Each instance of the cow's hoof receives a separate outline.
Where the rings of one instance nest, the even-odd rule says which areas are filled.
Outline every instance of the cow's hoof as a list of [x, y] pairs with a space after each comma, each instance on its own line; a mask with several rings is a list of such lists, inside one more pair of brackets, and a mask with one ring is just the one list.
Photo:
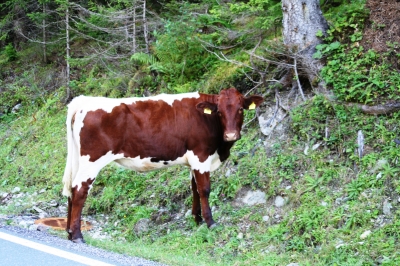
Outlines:
[[74, 239], [71, 241], [78, 244], [85, 243], [84, 239], [82, 238], [76, 238], [78, 239]]
[[209, 228], [209, 230], [217, 230], [215, 229], [222, 227], [217, 223], [212, 224]]

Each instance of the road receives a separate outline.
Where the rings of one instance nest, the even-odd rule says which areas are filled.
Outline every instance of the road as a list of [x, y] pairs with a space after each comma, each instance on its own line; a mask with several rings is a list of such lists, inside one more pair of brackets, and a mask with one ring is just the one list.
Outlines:
[[75, 244], [70, 241], [62, 239], [44, 232], [32, 231], [16, 227], [8, 226], [0, 226], [0, 265], [9, 266], [34, 266], [61, 265], [65, 266], [86, 265], [107, 266], [112, 265], [161, 266], [161, 264], [139, 258], [127, 256], [106, 251], [83, 244]]

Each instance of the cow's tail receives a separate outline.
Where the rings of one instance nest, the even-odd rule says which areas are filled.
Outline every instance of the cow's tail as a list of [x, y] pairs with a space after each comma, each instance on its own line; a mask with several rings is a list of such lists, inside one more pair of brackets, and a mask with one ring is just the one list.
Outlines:
[[76, 162], [77, 151], [76, 146], [74, 143], [73, 130], [73, 120], [79, 106], [78, 101], [79, 96], [73, 100], [68, 106], [67, 119], [66, 118], [67, 138], [67, 154], [66, 165], [63, 178], [63, 183], [64, 185], [62, 194], [67, 197], [71, 197], [72, 193], [72, 182], [74, 177], [73, 174], [73, 163]]

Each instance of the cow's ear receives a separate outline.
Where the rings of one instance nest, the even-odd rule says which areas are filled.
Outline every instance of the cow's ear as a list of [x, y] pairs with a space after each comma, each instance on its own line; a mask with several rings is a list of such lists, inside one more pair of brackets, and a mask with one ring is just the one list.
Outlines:
[[216, 112], [217, 110], [217, 106], [216, 104], [205, 101], [206, 102], [201, 102], [196, 105], [197, 110], [198, 110], [202, 113], [207, 114], [211, 114]]
[[263, 97], [254, 95], [249, 97], [248, 97], [244, 99], [244, 103], [243, 108], [246, 109], [250, 110], [254, 109], [260, 105], [264, 100]]

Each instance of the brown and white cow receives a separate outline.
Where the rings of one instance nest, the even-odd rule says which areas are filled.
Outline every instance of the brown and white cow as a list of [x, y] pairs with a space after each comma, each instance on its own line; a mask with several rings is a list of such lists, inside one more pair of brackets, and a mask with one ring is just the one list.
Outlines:
[[193, 195], [192, 215], [197, 223], [201, 222], [203, 217], [209, 228], [215, 224], [211, 212], [208, 201], [210, 190], [210, 172], [218, 168], [222, 162], [229, 157], [230, 149], [236, 140], [240, 139], [240, 133], [243, 120], [243, 109], [253, 109], [262, 103], [263, 98], [259, 96], [245, 97], [234, 88], [221, 91], [219, 95], [214, 95], [198, 93], [189, 93], [172, 95], [162, 94], [154, 97], [113, 99], [109, 98], [79, 96], [68, 105], [67, 128], [68, 154], [63, 181], [64, 185], [63, 194], [68, 197], [68, 217], [66, 230], [69, 234], [69, 239], [75, 242], [84, 242], [80, 226], [81, 214], [84, 203], [95, 179], [100, 170], [112, 161], [130, 169], [142, 172], [163, 168], [175, 165], [186, 165], [190, 167], [190, 173]]

